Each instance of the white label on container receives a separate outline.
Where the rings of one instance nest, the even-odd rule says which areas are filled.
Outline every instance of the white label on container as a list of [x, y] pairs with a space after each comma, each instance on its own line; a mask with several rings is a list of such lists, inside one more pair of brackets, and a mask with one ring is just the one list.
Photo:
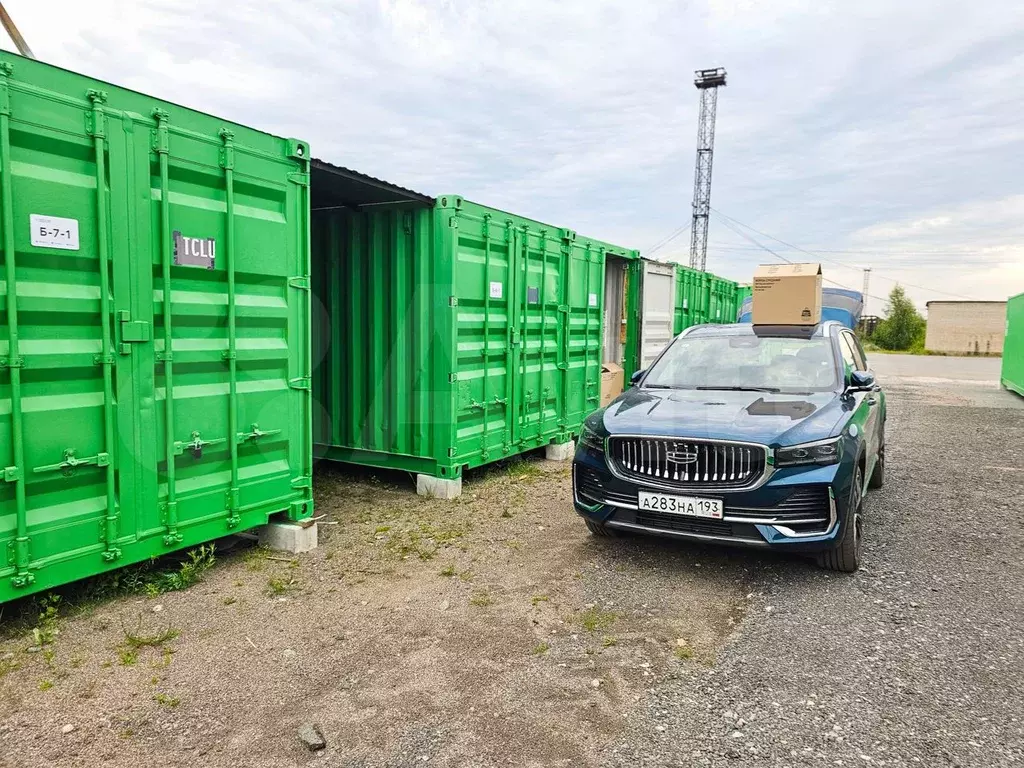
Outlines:
[[588, 303], [589, 307], [598, 307], [598, 297], [596, 293], [590, 293], [588, 297]]
[[30, 214], [30, 242], [32, 246], [68, 250], [79, 251], [79, 222], [75, 219], [35, 214]]
[[502, 298], [503, 292], [503, 286], [502, 282], [498, 281], [491, 281], [490, 284], [490, 298], [498, 299]]

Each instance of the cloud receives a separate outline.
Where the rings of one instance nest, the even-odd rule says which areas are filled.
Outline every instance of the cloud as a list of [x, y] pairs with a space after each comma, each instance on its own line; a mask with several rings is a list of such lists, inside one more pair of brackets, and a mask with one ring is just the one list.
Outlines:
[[[723, 64], [730, 80], [720, 97], [712, 204], [721, 212], [823, 257], [831, 279], [859, 287], [863, 266], [872, 266], [872, 292], [884, 296], [894, 280], [925, 286], [909, 291], [919, 303], [949, 291], [987, 300], [1024, 290], [1024, 235], [1019, 226], [1020, 157], [1024, 156], [1021, 81], [1024, 73], [1024, 7], [1012, 0], [965, 4], [957, 0], [822, 2], [818, 0], [715, 0], [626, 2], [622, 0], [299, 0], [217, 4], [168, 0], [94, 0], [88, 4], [9, 0], [5, 3], [41, 59], [279, 134], [306, 138], [318, 156], [433, 194], [452, 192], [626, 246], [644, 249], [689, 221], [698, 99], [691, 82], [693, 69]], [[735, 279], [748, 279], [755, 265], [775, 258], [713, 219], [708, 268]], [[686, 261], [689, 238], [683, 234], [657, 255]], [[810, 258], [807, 253], [757, 235], [755, 239], [788, 258]]]

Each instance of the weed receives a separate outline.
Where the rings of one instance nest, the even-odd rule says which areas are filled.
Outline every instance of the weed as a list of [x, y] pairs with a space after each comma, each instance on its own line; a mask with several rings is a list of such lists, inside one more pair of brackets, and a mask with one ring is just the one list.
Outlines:
[[171, 571], [161, 574], [155, 583], [161, 592], [178, 591], [186, 589], [201, 580], [207, 571], [211, 569], [215, 563], [215, 545], [204, 546], [188, 551], [188, 558], [177, 571]]
[[684, 660], [688, 660], [694, 658], [694, 650], [685, 644], [678, 644], [673, 652], [677, 659]]
[[607, 648], [612, 647], [617, 645], [617, 638], [610, 636], [606, 636], [602, 642], [602, 647]]
[[550, 650], [550, 645], [546, 642], [543, 641], [533, 648], [533, 654], [538, 656], [546, 654]]
[[36, 627], [32, 631], [35, 646], [45, 646], [53, 643], [59, 633], [58, 627], [60, 595], [48, 594], [41, 597], [38, 601], [39, 613]]
[[46, 691], [51, 689], [54, 687], [54, 683], [50, 680], [46, 679], [42, 679], [39, 683], [38, 687], [40, 691]]
[[502, 518], [509, 519], [513, 517], [513, 515], [509, 509], [505, 509], [501, 514], [500, 517]]
[[118, 737], [124, 740], [133, 738], [134, 734], [133, 729], [129, 728], [125, 728], [118, 732]]
[[473, 581], [474, 575], [471, 570], [464, 570], [466, 571], [459, 572], [458, 576], [460, 580], [468, 583]]
[[506, 546], [511, 550], [515, 551], [519, 551], [521, 548], [521, 543], [517, 540], [513, 540], [506, 541]]
[[180, 699], [163, 693], [154, 694], [153, 700], [162, 706], [173, 709], [177, 707], [180, 703]]
[[230, 596], [223, 599], [223, 605], [228, 606], [235, 604], [237, 601], [237, 597]]
[[615, 613], [603, 611], [597, 607], [593, 607], [586, 610], [576, 617], [577, 622], [588, 632], [594, 632], [601, 629], [608, 629], [614, 624], [618, 617]]
[[269, 594], [273, 596], [279, 596], [297, 588], [299, 584], [294, 578], [290, 577], [287, 579], [275, 577], [270, 577], [267, 582], [267, 589]]
[[452, 577], [456, 575], [457, 571], [454, 563], [451, 563], [439, 572], [439, 575], [443, 577]]
[[122, 625], [122, 630], [124, 634], [126, 646], [132, 649], [138, 649], [144, 647], [156, 647], [161, 646], [165, 643], [178, 637], [180, 634], [179, 630], [169, 627], [153, 635], [146, 635], [140, 634], [142, 619], [140, 614], [138, 626], [134, 632], [128, 630]]
[[531, 598], [532, 605], [536, 607], [541, 603], [545, 603], [550, 601], [550, 597], [546, 595], [536, 595]]
[[479, 607], [486, 607], [494, 603], [492, 596], [485, 590], [480, 590], [472, 595], [470, 599], [470, 604]]
[[69, 661], [69, 665], [73, 668], [77, 668], [81, 667], [85, 660], [81, 657], [76, 655], [71, 657]]
[[537, 463], [522, 459], [517, 459], [509, 462], [506, 471], [509, 476], [515, 479], [532, 481], [543, 475], [544, 473]]
[[150, 684], [154, 686], [159, 684], [161, 680], [160, 676], [153, 675], [150, 680]]
[[103, 668], [107, 669], [112, 667], [114, 663], [110, 660], [105, 660], [100, 663], [100, 667]]
[[[258, 546], [245, 553], [243, 560], [250, 571], [261, 571], [265, 566], [271, 551], [269, 547], [263, 546]], [[242, 582], [236, 582], [236, 586], [243, 586]]]
[[0, 658], [0, 678], [2, 678], [9, 673], [14, 671], [19, 668], [19, 664], [12, 653], [9, 657], [5, 656]]
[[385, 534], [391, 531], [391, 526], [385, 526], [378, 526], [375, 530], [373, 535], [378, 535]]
[[43, 658], [46, 665], [53, 668], [54, 664], [55, 652], [52, 648], [44, 648], [41, 654]]
[[137, 650], [129, 648], [123, 648], [118, 650], [118, 654], [119, 660], [122, 666], [134, 666], [138, 660], [138, 654]]
[[162, 666], [165, 668], [170, 666], [173, 656], [174, 651], [172, 649], [164, 647], [162, 655]]

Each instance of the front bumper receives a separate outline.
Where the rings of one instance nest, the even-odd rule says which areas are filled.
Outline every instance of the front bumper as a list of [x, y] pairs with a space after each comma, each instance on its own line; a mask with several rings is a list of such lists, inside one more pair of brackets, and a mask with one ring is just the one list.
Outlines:
[[846, 505], [853, 474], [852, 464], [842, 463], [826, 466], [792, 467], [773, 471], [765, 482], [752, 490], [715, 492], [678, 490], [678, 494], [723, 499], [724, 519], [716, 520], [639, 510], [638, 490], [667, 493], [672, 491], [622, 479], [609, 471], [602, 453], [581, 446], [577, 452], [573, 466], [574, 507], [578, 513], [612, 529], [692, 540], [751, 547], [769, 547], [792, 552], [814, 553], [834, 548], [844, 532]]

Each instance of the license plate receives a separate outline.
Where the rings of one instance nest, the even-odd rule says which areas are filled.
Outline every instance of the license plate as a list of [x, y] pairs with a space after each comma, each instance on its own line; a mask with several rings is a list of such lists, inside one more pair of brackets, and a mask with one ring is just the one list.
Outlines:
[[703, 518], [722, 519], [723, 515], [723, 503], [721, 499], [716, 499], [645, 492], [641, 491], [638, 496], [640, 510], [660, 512]]

